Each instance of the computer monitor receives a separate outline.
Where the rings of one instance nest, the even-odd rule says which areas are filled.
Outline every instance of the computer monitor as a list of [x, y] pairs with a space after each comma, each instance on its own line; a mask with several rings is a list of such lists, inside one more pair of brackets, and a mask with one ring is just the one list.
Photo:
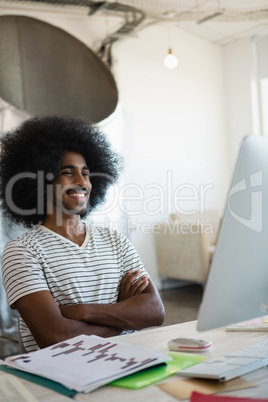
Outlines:
[[245, 138], [242, 142], [225, 208], [223, 217], [202, 300], [198, 314], [197, 329], [202, 331], [224, 326], [262, 316], [268, 314], [268, 136], [251, 136]]

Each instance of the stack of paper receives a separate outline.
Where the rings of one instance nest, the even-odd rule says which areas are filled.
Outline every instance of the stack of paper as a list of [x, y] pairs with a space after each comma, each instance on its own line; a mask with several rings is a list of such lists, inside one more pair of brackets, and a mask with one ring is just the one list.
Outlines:
[[128, 345], [114, 342], [108, 339], [96, 336], [79, 335], [73, 338], [43, 349], [20, 355], [10, 357], [5, 360], [5, 364], [14, 368], [38, 375], [57, 382], [70, 389], [80, 392], [89, 392], [116, 379], [120, 378], [143, 369], [149, 367], [171, 360], [167, 353], [137, 346]]
[[225, 327], [226, 331], [268, 331], [268, 316], [262, 316], [264, 317], [260, 317], [253, 319], [237, 323], [232, 324]]

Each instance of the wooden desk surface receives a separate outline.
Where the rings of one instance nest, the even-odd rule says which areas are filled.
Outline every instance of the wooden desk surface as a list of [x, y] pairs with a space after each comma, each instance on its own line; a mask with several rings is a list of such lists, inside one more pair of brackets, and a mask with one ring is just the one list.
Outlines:
[[[163, 327], [150, 329], [127, 335], [114, 337], [113, 340], [123, 343], [140, 345], [151, 348], [162, 350], [167, 350], [167, 342], [171, 339], [177, 337], [192, 337], [212, 340], [213, 345], [210, 351], [203, 353], [208, 358], [214, 358], [242, 348], [268, 341], [268, 332], [227, 332], [223, 329], [218, 329], [199, 333], [196, 329], [196, 321]], [[164, 402], [178, 401], [155, 385], [152, 385], [138, 390], [130, 390], [117, 387], [106, 386], [96, 390], [88, 394], [77, 394], [74, 399], [76, 401], [105, 402], [108, 400], [110, 402], [135, 402], [140, 401], [153, 402], [157, 401]], [[268, 398], [268, 367], [267, 367], [243, 376], [243, 378], [252, 381], [257, 384], [257, 387], [244, 389], [238, 391], [228, 392], [228, 395], [244, 397], [251, 397]], [[44, 388], [23, 380], [24, 385], [34, 394], [39, 401], [59, 402], [70, 401], [70, 399], [62, 396]], [[175, 378], [173, 376], [163, 381], [169, 381]]]

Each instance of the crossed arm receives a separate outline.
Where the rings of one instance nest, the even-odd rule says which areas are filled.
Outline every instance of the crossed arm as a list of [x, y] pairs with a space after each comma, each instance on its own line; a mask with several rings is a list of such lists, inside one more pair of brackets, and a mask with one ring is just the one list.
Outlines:
[[147, 276], [136, 280], [140, 271], [134, 273], [128, 272], [123, 278], [120, 285], [117, 303], [113, 304], [78, 304], [70, 306], [58, 306], [54, 299], [49, 291], [41, 291], [30, 294], [21, 298], [16, 302], [15, 306], [33, 335], [38, 345], [42, 348], [80, 334], [97, 335], [104, 337], [114, 336], [119, 334], [125, 329], [142, 329], [148, 327], [162, 325], [164, 318], [164, 308], [157, 290]]

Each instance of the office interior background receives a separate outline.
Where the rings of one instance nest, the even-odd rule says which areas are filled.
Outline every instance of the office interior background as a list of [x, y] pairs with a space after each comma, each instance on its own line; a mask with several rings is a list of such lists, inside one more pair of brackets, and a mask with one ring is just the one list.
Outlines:
[[[162, 1], [158, 0], [128, 0], [96, 2], [92, 1], [0, 1], [0, 17], [17, 16], [33, 18], [61, 29], [87, 46], [99, 57], [113, 75], [118, 92], [118, 100], [111, 114], [97, 123], [107, 134], [114, 146], [125, 158], [125, 167], [119, 185], [109, 195], [100, 212], [93, 214], [92, 220], [100, 224], [111, 224], [117, 226], [129, 237], [141, 256], [147, 270], [159, 289], [164, 286], [159, 275], [155, 236], [159, 224], [170, 220], [171, 213], [189, 220], [197, 214], [205, 222], [206, 211], [215, 210], [221, 217], [226, 201], [228, 188], [241, 141], [245, 135], [268, 135], [267, 109], [268, 105], [268, 0], [237, 0], [233, 1], [193, 0]], [[14, 124], [4, 117], [7, 109], [13, 109], [22, 120], [32, 114], [28, 109], [21, 110], [15, 105], [10, 104], [0, 92], [1, 104], [1, 132]], [[163, 63], [170, 47], [178, 62], [175, 68], [169, 69]], [[82, 80], [94, 79], [85, 73]], [[119, 33], [120, 27], [128, 28]], [[102, 53], [104, 43], [108, 45]], [[172, 280], [167, 286], [173, 286]]]

